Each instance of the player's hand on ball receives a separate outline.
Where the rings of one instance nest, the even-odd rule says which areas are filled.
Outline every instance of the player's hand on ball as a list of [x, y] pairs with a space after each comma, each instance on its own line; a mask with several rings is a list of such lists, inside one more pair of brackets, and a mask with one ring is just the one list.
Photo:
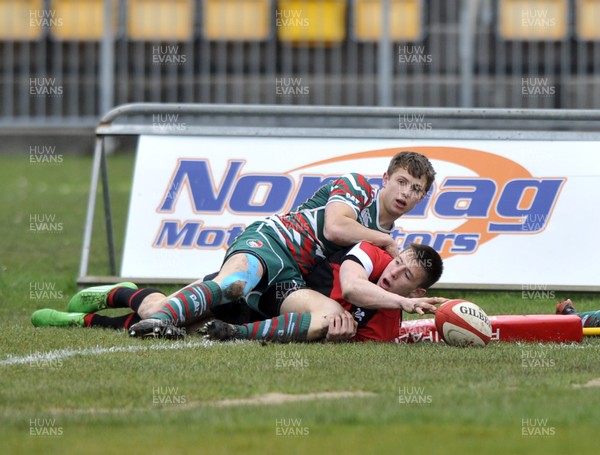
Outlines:
[[350, 313], [346, 311], [342, 314], [337, 314], [329, 317], [329, 326], [326, 338], [327, 342], [338, 342], [347, 341], [353, 337], [356, 333], [358, 324]]
[[407, 300], [402, 306], [404, 311], [411, 313], [415, 313], [420, 315], [427, 314], [435, 314], [437, 307], [436, 309], [435, 305], [445, 303], [448, 299], [441, 297], [420, 297], [422, 298], [417, 298], [405, 299]]

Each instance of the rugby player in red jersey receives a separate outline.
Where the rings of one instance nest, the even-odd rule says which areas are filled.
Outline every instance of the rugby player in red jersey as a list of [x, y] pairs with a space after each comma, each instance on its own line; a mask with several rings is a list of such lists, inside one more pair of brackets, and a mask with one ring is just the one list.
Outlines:
[[[389, 254], [365, 242], [361, 242], [350, 250], [346, 255], [333, 255], [322, 268], [331, 268], [334, 276], [330, 286], [324, 278], [325, 274], [320, 277], [318, 268], [309, 277], [308, 286], [322, 293], [326, 292], [329, 285], [331, 290], [328, 295], [342, 305], [345, 310], [351, 313], [359, 325], [354, 341], [393, 341], [398, 338], [402, 314], [397, 308], [397, 300], [399, 296], [411, 298], [423, 297], [429, 287], [438, 281], [443, 271], [443, 262], [439, 254], [430, 246], [412, 243], [396, 257], [390, 259]], [[410, 312], [422, 314], [417, 304]]]
[[[340, 318], [332, 324], [332, 319], [324, 332], [311, 338], [318, 339], [326, 336], [337, 341], [350, 338], [354, 341], [370, 341], [391, 342], [398, 338], [402, 312], [401, 297], [415, 298], [424, 296], [428, 288], [440, 279], [443, 269], [443, 262], [438, 253], [431, 247], [419, 244], [411, 244], [394, 258], [385, 251], [367, 242], [361, 242], [350, 249], [338, 252], [319, 264], [307, 277], [308, 286], [337, 302], [353, 317], [356, 334], [349, 330], [347, 320]], [[201, 331], [210, 339], [223, 340], [236, 339], [248, 330], [257, 332], [277, 329], [267, 325], [268, 321], [257, 321], [247, 324], [236, 325], [228, 323], [225, 317], [223, 321], [216, 320], [208, 323]], [[267, 293], [262, 296], [260, 306], [268, 311], [269, 306], [277, 305], [277, 299], [271, 294]], [[422, 314], [430, 311], [423, 311], [418, 304], [411, 308], [402, 307], [407, 311]]]

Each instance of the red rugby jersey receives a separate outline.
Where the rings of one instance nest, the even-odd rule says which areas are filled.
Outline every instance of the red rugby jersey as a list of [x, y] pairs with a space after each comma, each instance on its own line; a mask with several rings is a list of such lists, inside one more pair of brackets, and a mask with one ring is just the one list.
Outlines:
[[351, 304], [343, 299], [339, 275], [341, 264], [346, 260], [352, 260], [362, 265], [369, 275], [369, 281], [376, 283], [388, 264], [393, 260], [387, 252], [367, 242], [361, 242], [353, 247], [340, 251], [319, 264], [307, 277], [307, 283], [309, 287], [330, 297], [340, 303], [342, 307], [351, 313], [358, 324], [357, 332], [352, 341], [369, 341], [392, 342], [399, 337], [399, 330], [401, 322], [401, 311], [385, 309], [364, 309]]

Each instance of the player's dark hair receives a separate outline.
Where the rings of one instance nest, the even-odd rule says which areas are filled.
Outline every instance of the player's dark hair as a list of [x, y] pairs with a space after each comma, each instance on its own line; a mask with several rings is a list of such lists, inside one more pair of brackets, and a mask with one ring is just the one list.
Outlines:
[[411, 243], [408, 248], [412, 250], [415, 260], [418, 261], [418, 265], [424, 269], [426, 274], [425, 278], [420, 285], [420, 287], [427, 289], [437, 282], [441, 277], [443, 270], [443, 262], [441, 257], [435, 249], [427, 245], [415, 243]]
[[393, 155], [387, 170], [388, 178], [399, 169], [406, 169], [411, 176], [417, 178], [426, 177], [426, 185], [425, 192], [429, 191], [435, 179], [435, 172], [431, 163], [427, 157], [418, 153], [410, 151], [403, 151]]

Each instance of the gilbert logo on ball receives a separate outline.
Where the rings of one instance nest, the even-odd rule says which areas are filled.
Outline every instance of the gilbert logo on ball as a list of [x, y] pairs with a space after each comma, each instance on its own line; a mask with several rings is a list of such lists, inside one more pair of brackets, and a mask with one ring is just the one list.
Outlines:
[[486, 313], [477, 305], [471, 302], [464, 300], [450, 300], [441, 305], [437, 310], [435, 314], [435, 322], [436, 328], [440, 335], [446, 343], [452, 346], [477, 346], [481, 347], [485, 346], [489, 343], [492, 332], [492, 328], [491, 323]]

